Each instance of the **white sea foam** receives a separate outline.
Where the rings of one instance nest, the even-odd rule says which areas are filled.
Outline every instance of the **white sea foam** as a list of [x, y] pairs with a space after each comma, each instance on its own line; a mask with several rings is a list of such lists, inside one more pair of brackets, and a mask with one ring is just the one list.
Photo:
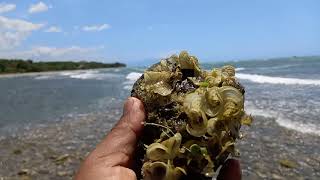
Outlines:
[[308, 133], [315, 134], [319, 136], [320, 136], [320, 127], [315, 124], [307, 123], [298, 122], [294, 122], [290, 120], [285, 118], [281, 118], [281, 115], [280, 117], [276, 119], [276, 121], [279, 125], [289, 129], [291, 129], [304, 133]]
[[99, 74], [85, 73], [81, 73], [83, 74], [74, 74], [69, 76], [70, 78], [79, 79], [85, 79], [83, 80], [88, 79], [96, 79], [101, 80], [101, 78]]
[[126, 77], [127, 80], [122, 83], [124, 85], [123, 88], [123, 89], [127, 90], [131, 90], [133, 85], [135, 81], [139, 79], [141, 77], [142, 73], [134, 72], [130, 72], [132, 73], [129, 73]]
[[236, 71], [241, 71], [245, 70], [245, 68], [239, 67], [240, 68], [235, 68]]
[[142, 74], [143, 73], [132, 72], [130, 73], [126, 76], [126, 80], [127, 79], [131, 81], [135, 81], [139, 79]]
[[88, 80], [86, 79], [102, 80], [110, 78], [115, 78], [119, 77], [119, 74], [107, 73], [99, 73], [99, 71], [85, 71], [83, 72], [69, 75], [70, 78], [79, 79]]
[[54, 78], [54, 76], [50, 76], [45, 75], [41, 76], [37, 76], [33, 79], [40, 80], [45, 80]]
[[40, 74], [33, 79], [39, 80], [54, 79], [62, 76], [63, 77], [75, 78], [82, 79], [95, 79], [97, 78], [93, 77], [94, 74], [99, 73], [99, 71], [93, 70], [76, 70], [74, 71], [53, 72], [47, 72], [46, 74], [42, 75]]
[[313, 85], [320, 86], [320, 79], [304, 79], [292, 78], [274, 77], [261, 75], [253, 74], [247, 74], [240, 73], [236, 74], [236, 77], [240, 79], [243, 79], [258, 83], [263, 83], [276, 84], [295, 85]]
[[69, 76], [77, 74], [79, 74], [79, 72], [70, 72], [66, 71], [68, 72], [63, 72], [59, 73], [59, 75], [64, 76]]
[[290, 120], [282, 115], [281, 113], [269, 110], [262, 109], [258, 109], [250, 105], [247, 105], [246, 107], [246, 111], [251, 114], [254, 115], [262, 116], [271, 118], [275, 118], [276, 121], [279, 125], [288, 129], [291, 129], [299, 132], [306, 133], [314, 134], [320, 136], [320, 127], [315, 124], [310, 123], [298, 122]]

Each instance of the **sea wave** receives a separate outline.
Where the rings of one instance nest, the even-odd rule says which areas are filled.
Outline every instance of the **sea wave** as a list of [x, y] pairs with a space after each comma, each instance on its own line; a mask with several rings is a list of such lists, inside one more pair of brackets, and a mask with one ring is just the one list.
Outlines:
[[116, 78], [123, 77], [123, 75], [117, 71], [109, 72], [94, 70], [83, 70], [79, 71], [75, 71], [71, 72], [72, 71], [60, 72], [53, 72], [49, 74], [45, 74], [43, 75], [39, 74], [33, 79], [40, 80], [44, 80], [62, 78], [68, 78], [86, 80], [103, 80], [112, 78]]
[[[250, 74], [238, 73], [236, 74], [237, 78], [247, 80], [258, 83], [264, 83], [277, 84], [296, 85], [315, 85], [320, 86], [320, 79], [307, 79], [289, 78], [279, 77], [263, 76], [265, 75]], [[125, 78], [131, 81], [136, 81], [142, 74], [143, 73], [134, 72], [130, 72]], [[245, 69], [246, 68], [236, 68], [237, 71], [241, 71]]]
[[254, 107], [250, 106], [246, 106], [246, 111], [252, 115], [264, 116], [265, 117], [271, 118], [275, 118], [276, 123], [285, 128], [290, 129], [303, 133], [307, 133], [314, 134], [320, 136], [320, 127], [319, 127], [315, 124], [302, 122], [294, 121], [291, 120], [287, 118], [282, 114], [280, 112], [268, 111], [264, 110], [266, 109], [258, 109]]
[[131, 81], [135, 81], [141, 77], [142, 73], [134, 72], [129, 73], [126, 77], [126, 79]]
[[40, 74], [35, 77], [34, 79], [39, 80], [58, 79], [56, 78], [71, 78], [86, 79], [90, 79], [88, 75], [89, 74], [94, 74], [99, 73], [99, 71], [93, 70], [85, 70], [87, 71], [79, 70], [74, 70], [76, 71], [72, 71], [54, 72], [49, 72], [44, 74]]
[[67, 71], [65, 72], [61, 72], [57, 75], [65, 76], [69, 76], [72, 75], [79, 74], [79, 72], [75, 72]]
[[241, 71], [245, 70], [245, 68], [239, 67], [240, 68], [235, 68], [235, 71]]
[[142, 73], [134, 72], [129, 72], [131, 73], [127, 74], [126, 79], [127, 80], [122, 83], [124, 85], [123, 88], [125, 90], [131, 90], [133, 85], [137, 79], [138, 80], [141, 77]]
[[119, 74], [107, 73], [100, 73], [97, 71], [87, 71], [89, 72], [85, 72], [78, 74], [73, 74], [69, 76], [70, 78], [79, 79], [87, 80], [89, 79], [98, 80], [102, 80], [110, 78], [118, 78], [119, 76]]
[[288, 119], [279, 117], [279, 118], [276, 119], [276, 121], [279, 125], [284, 127], [288, 129], [292, 129], [303, 133], [308, 133], [315, 134], [319, 136], [320, 136], [320, 127], [319, 127], [315, 124], [308, 123], [294, 122]]
[[320, 86], [320, 80], [318, 79], [303, 79], [293, 78], [275, 77], [268, 76], [253, 74], [247, 74], [239, 73], [235, 75], [237, 78], [251, 81], [257, 83], [263, 83], [276, 84], [295, 85], [313, 85]]
[[42, 76], [37, 76], [33, 79], [38, 80], [44, 80], [53, 79], [54, 77], [55, 76], [44, 75]]

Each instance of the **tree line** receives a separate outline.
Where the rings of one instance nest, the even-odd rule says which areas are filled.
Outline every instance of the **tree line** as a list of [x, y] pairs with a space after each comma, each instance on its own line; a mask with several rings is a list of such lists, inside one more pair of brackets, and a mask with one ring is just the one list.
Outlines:
[[108, 68], [121, 67], [125, 67], [126, 65], [122, 63], [117, 62], [115, 63], [109, 63], [91, 62], [85, 61], [75, 62], [71, 61], [39, 62], [35, 62], [32, 60], [10, 59], [0, 59], [0, 73], [16, 73], [37, 72], [53, 71], [70, 70], [92, 69], [101, 68]]

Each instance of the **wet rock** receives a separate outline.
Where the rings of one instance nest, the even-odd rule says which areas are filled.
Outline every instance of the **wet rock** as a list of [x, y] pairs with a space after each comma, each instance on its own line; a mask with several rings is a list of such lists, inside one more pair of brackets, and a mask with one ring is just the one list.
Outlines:
[[29, 171], [28, 169], [23, 169], [21, 170], [17, 173], [17, 174], [21, 176], [22, 175], [26, 175], [30, 172]]
[[256, 173], [260, 178], [264, 178], [262, 179], [269, 177], [267, 175], [259, 171], [257, 171]]
[[54, 160], [55, 164], [60, 165], [65, 163], [63, 162], [66, 162], [71, 156], [68, 154], [64, 154], [62, 155], [61, 155], [55, 158]]
[[14, 149], [16, 150], [13, 150], [13, 154], [18, 155], [22, 154], [22, 150], [18, 149]]
[[68, 176], [69, 174], [69, 172], [65, 171], [58, 171], [57, 174], [59, 176]]
[[30, 176], [26, 175], [22, 175], [22, 177], [21, 175], [19, 179], [22, 180], [32, 180], [32, 178]]
[[37, 172], [40, 174], [49, 174], [51, 172], [49, 170], [45, 169], [39, 169]]
[[138, 98], [144, 103], [147, 116], [144, 129], [136, 151], [135, 164], [135, 171], [139, 179], [154, 179], [160, 173], [166, 176], [160, 179], [183, 179], [183, 175], [188, 179], [209, 179], [213, 177], [216, 171], [225, 161], [228, 156], [238, 157], [239, 154], [235, 144], [240, 135], [239, 130], [242, 125], [246, 125], [250, 126], [252, 122], [252, 117], [246, 114], [244, 107], [244, 89], [235, 77], [235, 67], [228, 65], [219, 68], [215, 68], [211, 71], [205, 71], [201, 69], [197, 58], [188, 54], [185, 50], [178, 55], [174, 55], [169, 58], [163, 59], [146, 70], [142, 76], [136, 81], [131, 92], [131, 96]]
[[288, 168], [293, 168], [297, 167], [297, 164], [293, 161], [286, 159], [281, 159], [279, 162], [281, 166]]
[[272, 179], [277, 180], [284, 180], [285, 178], [277, 174], [272, 174]]

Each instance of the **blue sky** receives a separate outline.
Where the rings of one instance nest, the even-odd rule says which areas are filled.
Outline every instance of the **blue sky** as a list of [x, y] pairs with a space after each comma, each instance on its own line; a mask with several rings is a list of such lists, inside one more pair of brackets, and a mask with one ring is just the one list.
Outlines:
[[246, 59], [310, 55], [320, 55], [320, 1], [316, 0], [203, 0], [196, 1], [168, 0], [157, 1], [153, 0], [119, 0], [115, 1], [103, 0], [99, 1], [87, 0], [53, 0], [33, 1], [10, 0], [0, 1], [0, 56], [11, 58], [16, 57], [40, 60], [80, 60], [85, 59], [109, 62], [114, 61], [120, 61], [129, 63], [144, 62], [149, 60], [167, 56], [182, 50], [187, 50], [204, 61], [213, 61]]

